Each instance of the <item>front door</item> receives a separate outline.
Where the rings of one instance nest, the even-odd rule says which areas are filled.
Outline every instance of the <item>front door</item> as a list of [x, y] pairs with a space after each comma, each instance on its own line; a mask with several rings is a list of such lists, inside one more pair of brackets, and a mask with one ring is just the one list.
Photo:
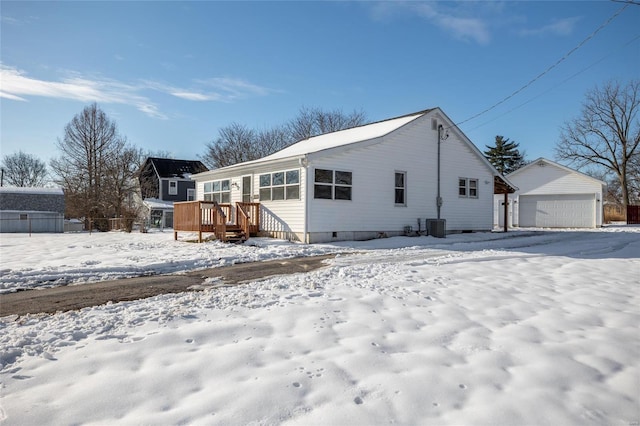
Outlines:
[[242, 201], [247, 203], [253, 201], [251, 200], [252, 194], [251, 184], [252, 182], [252, 176], [243, 176], [242, 179]]

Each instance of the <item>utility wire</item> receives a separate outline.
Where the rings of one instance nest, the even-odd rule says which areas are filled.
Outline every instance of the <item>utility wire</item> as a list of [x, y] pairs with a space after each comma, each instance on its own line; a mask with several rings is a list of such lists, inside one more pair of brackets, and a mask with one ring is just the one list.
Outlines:
[[565, 79], [559, 83], [555, 85], [541, 93], [533, 97], [513, 108], [469, 130], [470, 131], [475, 130], [504, 116], [544, 95], [591, 68], [598, 64], [602, 62], [606, 59], [622, 50], [632, 43], [639, 39], [640, 39], [640, 34], [639, 34], [624, 44], [618, 49], [608, 54], [584, 68], [570, 76]]
[[580, 43], [552, 65], [531, 80], [523, 86], [490, 107], [454, 125], [457, 126], [472, 120], [492, 110], [502, 104], [533, 84], [536, 81], [545, 75], [579, 49], [596, 35], [600, 31], [608, 25], [625, 9], [630, 5], [627, 3], [617, 11], [606, 21]]

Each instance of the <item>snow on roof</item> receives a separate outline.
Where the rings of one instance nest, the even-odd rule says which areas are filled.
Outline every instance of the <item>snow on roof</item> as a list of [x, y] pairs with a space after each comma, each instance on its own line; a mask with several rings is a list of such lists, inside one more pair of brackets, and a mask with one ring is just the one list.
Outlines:
[[426, 114], [429, 111], [422, 111], [420, 112], [382, 121], [334, 132], [324, 134], [306, 139], [298, 142], [282, 150], [263, 158], [262, 160], [269, 160], [285, 158], [308, 154], [349, 144], [381, 137]]
[[62, 195], [64, 194], [62, 188], [52, 188], [30, 187], [15, 187], [12, 186], [8, 187], [0, 187], [0, 193], [15, 193], [38, 194], [53, 194]]
[[305, 155], [358, 142], [360, 142], [384, 136], [394, 131], [433, 110], [429, 109], [423, 111], [347, 129], [328, 133], [302, 140], [290, 146], [272, 154], [257, 160], [248, 161], [221, 168], [222, 169], [231, 168], [259, 163], [264, 161], [277, 160]]
[[166, 201], [153, 198], [147, 198], [143, 200], [143, 202], [148, 208], [153, 209], [173, 209], [173, 201]]

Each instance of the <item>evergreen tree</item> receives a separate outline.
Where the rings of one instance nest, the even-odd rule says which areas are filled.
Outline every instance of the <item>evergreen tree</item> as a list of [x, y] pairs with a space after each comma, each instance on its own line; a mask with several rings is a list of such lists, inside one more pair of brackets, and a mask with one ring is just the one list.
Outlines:
[[495, 138], [495, 146], [485, 145], [487, 149], [483, 153], [487, 159], [501, 174], [506, 175], [518, 169], [526, 164], [524, 157], [524, 153], [520, 153], [518, 148], [519, 144], [515, 142], [510, 142], [508, 138], [505, 139], [502, 135], [497, 135]]

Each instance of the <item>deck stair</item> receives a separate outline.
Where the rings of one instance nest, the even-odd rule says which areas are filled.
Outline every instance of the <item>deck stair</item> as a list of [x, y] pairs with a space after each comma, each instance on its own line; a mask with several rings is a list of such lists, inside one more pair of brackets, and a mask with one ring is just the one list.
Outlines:
[[225, 238], [226, 242], [235, 243], [244, 243], [248, 238], [248, 237], [242, 228], [238, 225], [226, 225], [225, 234]]
[[202, 233], [213, 233], [216, 239], [225, 242], [242, 243], [252, 236], [257, 235], [260, 227], [260, 203], [237, 202], [234, 207], [230, 204], [221, 204], [214, 201], [192, 201], [188, 202], [174, 202], [174, 239], [177, 239], [178, 232], [182, 231], [189, 232], [198, 232], [198, 242], [203, 242]]

